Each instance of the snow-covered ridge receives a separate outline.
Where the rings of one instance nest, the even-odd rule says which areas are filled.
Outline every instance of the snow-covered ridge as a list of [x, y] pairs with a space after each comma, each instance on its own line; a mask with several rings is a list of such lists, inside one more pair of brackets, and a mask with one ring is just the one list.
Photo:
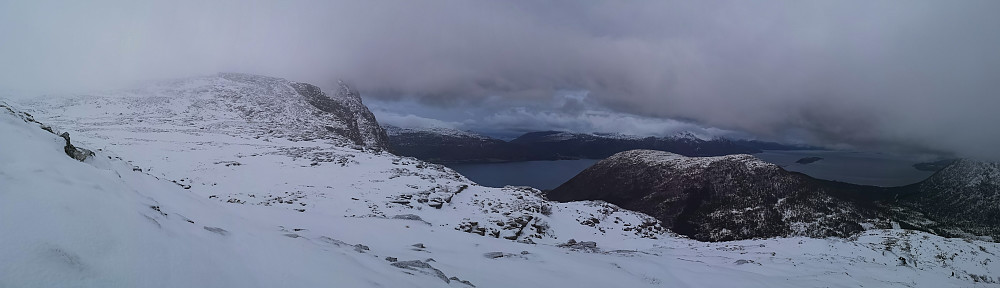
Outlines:
[[328, 95], [313, 85], [272, 77], [234, 73], [221, 73], [217, 75], [159, 82], [136, 89], [70, 98], [55, 97], [42, 100], [29, 106], [46, 107], [50, 110], [63, 110], [63, 117], [78, 117], [85, 121], [95, 121], [92, 126], [101, 126], [99, 122], [130, 122], [132, 127], [148, 127], [163, 123], [192, 130], [219, 129], [234, 131], [262, 138], [275, 137], [297, 140], [323, 139], [342, 145], [355, 145], [370, 149], [384, 149], [388, 146], [386, 136], [372, 114], [361, 102], [357, 92], [341, 82], [338, 91]]

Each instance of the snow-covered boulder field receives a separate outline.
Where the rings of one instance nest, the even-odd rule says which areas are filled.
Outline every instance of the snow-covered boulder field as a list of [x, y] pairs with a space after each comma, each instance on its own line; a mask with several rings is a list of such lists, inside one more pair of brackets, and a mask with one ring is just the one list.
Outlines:
[[[561, 203], [547, 201], [538, 190], [521, 187], [492, 188], [479, 186], [445, 167], [326, 137], [302, 137], [244, 114], [190, 107], [192, 102], [177, 101], [168, 88], [157, 96], [173, 104], [151, 104], [135, 93], [50, 99], [9, 105], [0, 101], [0, 246], [0, 287], [665, 287], [959, 287], [1000, 285], [997, 243], [943, 238], [925, 233], [902, 230], [871, 230], [850, 239], [779, 238], [707, 243], [676, 236], [651, 217], [602, 202], [588, 201]], [[202, 79], [197, 83], [184, 82], [185, 91], [227, 91], [228, 82]], [[70, 132], [73, 145], [95, 152], [81, 162], [68, 156], [61, 132]], [[245, 107], [269, 112], [269, 107]]]

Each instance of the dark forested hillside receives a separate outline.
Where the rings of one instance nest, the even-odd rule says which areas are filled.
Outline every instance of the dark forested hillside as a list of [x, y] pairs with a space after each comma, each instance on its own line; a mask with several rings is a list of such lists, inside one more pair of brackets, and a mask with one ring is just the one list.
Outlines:
[[603, 200], [625, 208], [646, 213], [662, 221], [675, 232], [700, 240], [717, 241], [781, 236], [844, 237], [872, 228], [889, 228], [895, 223], [906, 228], [922, 230], [946, 236], [991, 236], [996, 240], [1000, 211], [997, 207], [1000, 166], [990, 163], [960, 161], [923, 182], [905, 187], [883, 188], [815, 179], [800, 173], [790, 172], [749, 155], [734, 155], [718, 157], [687, 157], [667, 152], [647, 150], [635, 150], [619, 153], [592, 166], [561, 186], [547, 193], [549, 199], [558, 201]]

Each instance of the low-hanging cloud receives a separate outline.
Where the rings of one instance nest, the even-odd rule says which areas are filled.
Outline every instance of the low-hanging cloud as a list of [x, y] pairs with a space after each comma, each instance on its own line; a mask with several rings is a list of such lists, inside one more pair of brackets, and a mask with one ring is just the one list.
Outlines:
[[604, 110], [638, 117], [686, 119], [704, 125], [774, 137], [794, 132], [814, 143], [947, 151], [967, 156], [999, 158], [1000, 134], [992, 127], [1000, 121], [1000, 80], [1000, 16], [1000, 1], [606, 1], [186, 1], [151, 3], [131, 1], [0, 2], [0, 84], [6, 90], [103, 88], [137, 80], [233, 71], [267, 74], [325, 85], [340, 77], [356, 83], [366, 97], [383, 101], [407, 99], [434, 106], [460, 108], [502, 102], [508, 107], [526, 106], [566, 90], [587, 91], [591, 102]]

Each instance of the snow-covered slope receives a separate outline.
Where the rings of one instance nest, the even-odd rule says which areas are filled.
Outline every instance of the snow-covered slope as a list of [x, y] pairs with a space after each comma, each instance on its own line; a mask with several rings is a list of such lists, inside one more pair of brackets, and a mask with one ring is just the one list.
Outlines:
[[[1000, 250], [995, 243], [946, 239], [923, 233], [876, 229], [849, 240], [796, 238], [705, 243], [668, 234], [654, 218], [596, 201], [561, 203], [547, 202], [538, 190], [517, 187], [493, 188], [479, 186], [443, 166], [373, 150], [355, 149], [324, 138], [307, 139], [288, 133], [258, 135], [248, 121], [208, 126], [184, 113], [162, 113], [162, 118], [122, 121], [120, 107], [88, 97], [27, 103], [37, 119], [72, 134], [74, 144], [97, 152], [83, 163], [66, 156], [61, 138], [13, 112], [0, 108], [0, 113], [0, 175], [0, 260], [0, 287], [276, 287], [464, 287], [470, 284], [480, 287], [802, 287], [911, 286], [960, 287], [996, 280], [995, 256]], [[164, 101], [143, 109], [173, 109]]]
[[297, 238], [293, 228], [284, 228], [268, 222], [266, 212], [250, 219], [215, 201], [190, 192], [175, 184], [139, 171], [108, 152], [100, 151], [82, 163], [63, 154], [63, 139], [29, 121], [31, 116], [0, 108], [0, 174], [0, 260], [0, 287], [319, 287], [328, 285], [362, 287], [375, 285], [439, 287], [442, 282], [434, 277], [404, 277], [384, 260], [356, 252], [354, 248], [333, 238]]

